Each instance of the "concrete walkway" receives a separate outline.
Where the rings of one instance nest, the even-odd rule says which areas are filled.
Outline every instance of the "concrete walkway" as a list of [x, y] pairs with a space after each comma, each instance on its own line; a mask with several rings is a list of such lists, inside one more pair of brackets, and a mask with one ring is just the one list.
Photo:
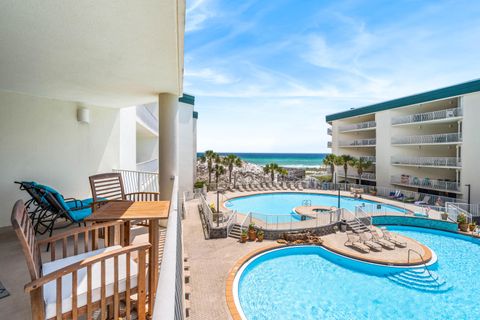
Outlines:
[[184, 249], [189, 258], [188, 261], [190, 266], [191, 310], [189, 319], [196, 320], [231, 319], [226, 303], [225, 292], [226, 281], [229, 271], [236, 261], [248, 253], [259, 248], [271, 245], [273, 241], [239, 243], [237, 239], [229, 238], [223, 239], [205, 240], [197, 207], [198, 200], [187, 201], [186, 216], [183, 225]]

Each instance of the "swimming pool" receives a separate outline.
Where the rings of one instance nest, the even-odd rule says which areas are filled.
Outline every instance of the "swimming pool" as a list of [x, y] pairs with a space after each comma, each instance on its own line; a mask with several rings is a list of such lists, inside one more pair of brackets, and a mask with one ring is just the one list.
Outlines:
[[388, 267], [362, 263], [338, 256], [320, 247], [307, 246], [282, 249], [265, 253], [244, 266], [237, 276], [234, 286], [234, 292], [238, 293], [237, 302], [248, 320], [274, 319], [430, 319], [479, 319], [480, 311], [475, 305], [480, 293], [480, 287], [476, 282], [475, 277], [480, 261], [480, 241], [466, 236], [441, 231], [411, 227], [387, 227], [391, 230], [415, 239], [430, 247], [436, 254], [439, 261], [428, 267], [445, 282], [445, 290], [438, 292], [421, 290], [392, 281]]
[[[224, 204], [231, 210], [236, 210], [237, 212], [246, 213], [252, 212], [254, 217], [264, 220], [268, 220], [268, 215], [276, 215], [280, 217], [280, 222], [290, 222], [291, 219], [300, 220], [301, 216], [295, 213], [292, 209], [302, 205], [305, 200], [310, 201], [312, 206], [321, 206], [334, 207], [338, 206], [338, 197], [333, 195], [309, 193], [268, 193], [266, 194], [259, 194], [235, 198], [229, 200]], [[345, 208], [353, 212], [355, 211], [355, 206], [373, 204], [378, 204], [390, 211], [404, 213], [405, 210], [397, 207], [363, 199], [358, 199], [342, 196], [340, 199], [340, 207]], [[274, 222], [273, 220], [267, 222]]]

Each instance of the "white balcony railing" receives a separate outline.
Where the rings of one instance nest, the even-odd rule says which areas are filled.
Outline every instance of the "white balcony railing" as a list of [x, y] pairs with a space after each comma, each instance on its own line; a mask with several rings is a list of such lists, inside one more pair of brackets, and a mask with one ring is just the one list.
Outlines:
[[360, 156], [357, 158], [361, 159], [366, 162], [369, 161], [373, 163], [376, 163], [376, 157], [374, 156]]
[[159, 192], [159, 173], [137, 171], [127, 170], [114, 169], [113, 172], [121, 173], [125, 191], [126, 193], [139, 192]]
[[332, 148], [332, 141], [328, 141], [327, 144], [327, 148]]
[[392, 125], [396, 125], [403, 124], [425, 122], [459, 117], [463, 116], [463, 110], [462, 106], [457, 108], [454, 108], [436, 111], [429, 112], [410, 115], [400, 116], [392, 118]]
[[395, 156], [391, 158], [391, 163], [394, 165], [404, 165], [415, 166], [440, 167], [438, 168], [447, 167], [454, 167], [456, 168], [461, 167], [461, 160], [455, 157], [415, 157], [399, 156]]
[[374, 129], [376, 126], [376, 122], [374, 121], [366, 121], [368, 122], [364, 122], [353, 124], [349, 124], [341, 126], [339, 126], [339, 131], [343, 132], [348, 131], [352, 131], [370, 129]]
[[457, 181], [436, 180], [425, 178], [412, 177], [408, 175], [399, 175], [391, 177], [391, 183], [394, 184], [415, 187], [424, 189], [428, 189], [442, 191], [447, 191], [460, 192], [460, 185]]
[[339, 142], [339, 146], [342, 147], [356, 147], [375, 146], [376, 144], [376, 139], [358, 139], [360, 140], [341, 141]]
[[[362, 175], [362, 180], [376, 180], [376, 174], [372, 172], [363, 172]], [[352, 178], [359, 179], [359, 175], [357, 171], [357, 170], [352, 168], [352, 169], [347, 170], [347, 176], [348, 178]], [[342, 169], [338, 169], [336, 170], [338, 178], [339, 177], [344, 177], [345, 175], [344, 170]]]
[[332, 128], [327, 128], [327, 135], [333, 136], [332, 135]]
[[458, 143], [462, 141], [462, 137], [461, 133], [446, 133], [444, 134], [421, 135], [415, 136], [408, 136], [392, 137], [392, 145], [411, 144], [439, 144]]

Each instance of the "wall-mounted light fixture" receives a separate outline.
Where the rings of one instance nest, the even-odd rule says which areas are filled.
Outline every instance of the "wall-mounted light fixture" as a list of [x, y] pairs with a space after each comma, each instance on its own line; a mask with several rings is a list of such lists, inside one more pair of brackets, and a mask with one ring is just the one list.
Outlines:
[[90, 123], [90, 111], [88, 108], [82, 107], [78, 107], [77, 110], [77, 121], [83, 123], [87, 124]]

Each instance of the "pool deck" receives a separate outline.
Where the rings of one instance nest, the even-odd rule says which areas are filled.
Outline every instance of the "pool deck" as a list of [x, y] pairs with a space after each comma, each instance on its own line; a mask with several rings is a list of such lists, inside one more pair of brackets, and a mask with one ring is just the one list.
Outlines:
[[[432, 258], [432, 253], [430, 249], [422, 244], [413, 239], [395, 234], [396, 233], [391, 232], [394, 237], [399, 241], [408, 243], [405, 248], [395, 246], [393, 250], [385, 248], [378, 252], [372, 250], [368, 253], [364, 253], [357, 250], [352, 247], [344, 245], [347, 240], [347, 233], [337, 232], [338, 233], [326, 235], [321, 238], [324, 239], [323, 246], [328, 249], [339, 254], [355, 259], [377, 264], [399, 266], [409, 266], [422, 265], [423, 261], [427, 264]], [[410, 249], [414, 250], [420, 254], [423, 257], [421, 259], [418, 254], [411, 253], [410, 260], [408, 258], [408, 253]]]
[[[184, 252], [188, 255], [188, 262], [190, 266], [190, 281], [188, 285], [190, 289], [190, 312], [189, 319], [195, 320], [218, 319], [240, 319], [233, 300], [233, 280], [236, 273], [243, 263], [260, 252], [279, 246], [275, 241], [249, 242], [242, 244], [236, 239], [230, 238], [209, 240], [205, 239], [198, 211], [199, 200], [191, 200], [186, 203], [186, 217], [183, 221]], [[428, 259], [428, 254], [418, 242], [410, 239], [407, 249], [397, 247], [392, 251], [385, 249], [380, 253], [374, 252], [364, 254], [344, 246], [346, 239], [346, 233], [339, 233], [322, 237], [325, 247], [338, 250], [344, 250], [346, 254], [355, 255], [359, 258], [374, 261], [382, 257], [383, 263], [406, 261], [409, 247], [421, 253], [423, 257]], [[417, 255], [415, 259], [419, 259]]]

